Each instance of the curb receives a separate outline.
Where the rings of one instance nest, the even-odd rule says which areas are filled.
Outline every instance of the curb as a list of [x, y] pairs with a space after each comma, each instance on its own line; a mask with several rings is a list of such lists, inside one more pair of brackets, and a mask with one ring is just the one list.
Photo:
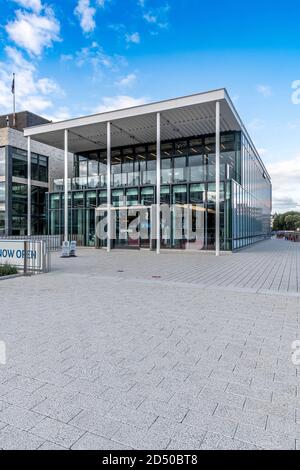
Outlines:
[[15, 275], [1, 276], [0, 277], [0, 281], [4, 280], [11, 279], [23, 276], [23, 274], [13, 274]]

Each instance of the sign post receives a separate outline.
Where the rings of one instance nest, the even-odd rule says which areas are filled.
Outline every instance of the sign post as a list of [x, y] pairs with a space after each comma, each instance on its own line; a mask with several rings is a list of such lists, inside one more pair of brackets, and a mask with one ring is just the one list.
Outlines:
[[77, 246], [76, 245], [76, 241], [71, 241], [70, 244], [70, 255], [68, 256], [72, 257], [76, 257], [76, 250]]
[[70, 242], [68, 241], [63, 241], [62, 245], [62, 249], [61, 256], [63, 258], [70, 257]]

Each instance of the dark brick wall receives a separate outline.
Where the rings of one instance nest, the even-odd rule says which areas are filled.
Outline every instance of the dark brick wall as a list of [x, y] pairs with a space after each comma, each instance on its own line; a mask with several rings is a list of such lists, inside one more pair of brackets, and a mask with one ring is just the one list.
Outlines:
[[[15, 129], [16, 129], [22, 132], [25, 127], [29, 127], [42, 124], [49, 123], [50, 121], [42, 117], [30, 112], [26, 111], [24, 111], [16, 113], [16, 124]], [[9, 117], [9, 127], [13, 127], [13, 115], [12, 113], [10, 114], [5, 114], [0, 116], [0, 128], [8, 127], [7, 126], [6, 118]]]

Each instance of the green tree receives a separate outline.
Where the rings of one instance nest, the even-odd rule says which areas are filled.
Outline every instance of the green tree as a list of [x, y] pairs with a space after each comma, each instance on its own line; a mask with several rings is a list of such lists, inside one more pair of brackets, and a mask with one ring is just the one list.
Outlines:
[[274, 231], [283, 230], [295, 230], [300, 229], [300, 212], [292, 211], [288, 211], [288, 212], [281, 214], [275, 214], [273, 220], [273, 227], [272, 227]]

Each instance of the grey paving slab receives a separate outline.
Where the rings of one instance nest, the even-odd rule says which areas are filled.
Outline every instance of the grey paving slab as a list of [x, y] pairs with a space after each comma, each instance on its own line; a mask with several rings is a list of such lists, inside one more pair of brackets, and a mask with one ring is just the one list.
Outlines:
[[126, 446], [129, 446], [135, 449], [153, 450], [157, 450], [166, 449], [171, 439], [165, 437], [150, 430], [142, 430], [133, 426], [129, 425], [123, 424], [113, 436], [112, 439], [116, 442]]
[[288, 242], [266, 241], [233, 255], [216, 257], [199, 253], [162, 253], [115, 251], [109, 255], [103, 250], [79, 249], [77, 259], [64, 260], [53, 254], [52, 263], [53, 271], [47, 275], [10, 279], [0, 284], [1, 306], [1, 339], [6, 342], [8, 357], [7, 366], [0, 366], [0, 424], [0, 448], [72, 448], [126, 448], [165, 449], [209, 448], [213, 449], [294, 448], [299, 440], [300, 406], [300, 367], [293, 364], [291, 358], [291, 342], [300, 337], [299, 320], [300, 307], [299, 284], [291, 276], [299, 271], [299, 245]]
[[67, 450], [64, 447], [60, 446], [49, 441], [45, 441], [37, 450]]
[[0, 449], [7, 450], [35, 450], [43, 443], [43, 439], [40, 438], [25, 431], [23, 431], [13, 426], [8, 425], [0, 430]]
[[106, 438], [93, 434], [87, 432], [72, 446], [72, 450], [128, 450], [133, 449], [128, 446], [124, 446], [121, 444]]
[[[31, 433], [41, 438], [52, 441], [54, 443], [66, 448], [70, 448], [85, 432], [73, 426], [68, 425], [50, 418], [46, 418], [31, 429]], [[1, 446], [1, 439], [0, 444]]]
[[268, 430], [261, 430], [255, 427], [244, 425], [239, 425], [236, 433], [235, 438], [244, 442], [248, 442], [264, 449], [273, 450], [295, 450], [296, 440], [288, 435], [282, 433], [276, 432], [272, 432]]
[[31, 411], [26, 410], [17, 406], [11, 405], [6, 408], [0, 412], [0, 421], [14, 426], [22, 430], [28, 431], [44, 419], [44, 417], [38, 414]]
[[[78, 405], [73, 403], [73, 400], [69, 403], [64, 400], [57, 398], [48, 398], [32, 408], [32, 411], [39, 415], [43, 416], [47, 416], [63, 422], [67, 423], [73, 418], [79, 414], [82, 409]], [[0, 414], [0, 420], [1, 418], [1, 412]]]
[[110, 439], [121, 426], [121, 421], [116, 420], [110, 417], [104, 416], [103, 412], [92, 409], [81, 411], [79, 415], [72, 419], [69, 424], [75, 426], [79, 429], [93, 433], [108, 439]]

